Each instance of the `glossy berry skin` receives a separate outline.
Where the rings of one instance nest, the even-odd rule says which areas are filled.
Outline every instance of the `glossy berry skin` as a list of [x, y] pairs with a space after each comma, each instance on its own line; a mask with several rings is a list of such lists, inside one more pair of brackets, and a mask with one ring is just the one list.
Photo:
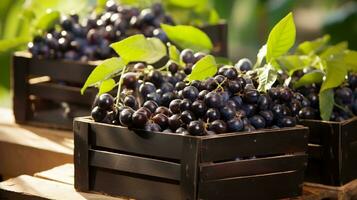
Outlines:
[[158, 104], [160, 105], [161, 103], [161, 98], [160, 94], [156, 92], [152, 92], [152, 93], [147, 94], [145, 98], [146, 101], [150, 101], [148, 100], [154, 101]]
[[130, 107], [134, 109], [137, 107], [137, 103], [135, 97], [131, 95], [129, 95], [125, 97], [123, 101], [124, 105]]
[[235, 112], [236, 112], [234, 108], [227, 106], [223, 107], [220, 110], [221, 118], [226, 121], [230, 120], [231, 119], [235, 116]]
[[112, 109], [114, 101], [114, 99], [110, 94], [104, 93], [105, 94], [101, 94], [98, 99], [98, 107], [102, 109], [107, 111]]
[[266, 125], [265, 120], [262, 116], [258, 115], [253, 115], [255, 116], [252, 116], [249, 120], [251, 124], [252, 125], [257, 129], [264, 128]]
[[315, 109], [314, 109], [310, 107], [306, 107], [302, 108], [299, 112], [299, 117], [303, 119], [315, 119], [317, 114]]
[[158, 104], [154, 101], [153, 100], [149, 100], [149, 101], [144, 102], [143, 107], [145, 107], [150, 110], [151, 114], [152, 112], [153, 114], [158, 107]]
[[169, 105], [169, 108], [172, 113], [176, 114], [180, 113], [181, 110], [180, 109], [181, 99], [176, 99], [172, 101], [171, 101]]
[[172, 114], [172, 113], [169, 109], [169, 108], [163, 106], [159, 106], [155, 111], [154, 114], [158, 114], [161, 113], [167, 116], [171, 116]]
[[184, 135], [189, 135], [189, 133], [185, 128], [181, 127], [177, 129], [176, 129], [175, 133], [181, 134]]
[[127, 88], [134, 89], [136, 85], [137, 81], [136, 73], [130, 72], [126, 73], [123, 76], [123, 85]]
[[145, 131], [154, 132], [161, 132], [162, 130], [161, 126], [155, 123], [147, 123], [146, 125], [145, 123], [144, 129]]
[[183, 82], [177, 82], [175, 85], [175, 89], [179, 91], [179, 90], [183, 90], [186, 86], [187, 85]]
[[161, 98], [161, 105], [164, 106], [169, 107], [170, 102], [175, 98], [175, 94], [172, 92], [167, 92], [163, 94]]
[[273, 122], [274, 118], [274, 115], [272, 111], [268, 110], [262, 110], [264, 111], [260, 111], [259, 114], [259, 115], [263, 117], [266, 123], [266, 126], [270, 126]]
[[161, 113], [157, 114], [152, 118], [152, 121], [159, 125], [162, 129], [166, 129], [168, 126], [168, 117], [165, 115]]
[[270, 103], [270, 98], [266, 95], [263, 95], [259, 96], [258, 100], [257, 104], [258, 102], [258, 108], [261, 110], [265, 110], [269, 109]]
[[178, 70], [179, 68], [178, 64], [174, 63], [176, 62], [170, 61], [168, 63], [168, 68], [171, 73], [171, 74], [175, 74]]
[[189, 110], [191, 108], [191, 104], [192, 104], [190, 100], [188, 99], [183, 99], [180, 104], [180, 110], [181, 112], [187, 110]]
[[235, 67], [241, 71], [248, 71], [252, 69], [252, 62], [247, 58], [243, 58], [241, 59], [236, 63]]
[[260, 95], [258, 91], [254, 90], [248, 90], [250, 91], [246, 91], [244, 95], [244, 99], [247, 103], [251, 103], [253, 104], [257, 103]]
[[212, 131], [213, 131], [218, 134], [225, 133], [227, 132], [227, 127], [226, 123], [222, 120], [217, 120], [213, 121], [213, 122], [209, 124], [209, 130]]
[[199, 61], [201, 59], [207, 55], [208, 54], [206, 54], [202, 52], [198, 52], [194, 54], [195, 62]]
[[205, 119], [209, 120], [207, 121], [210, 122], [220, 119], [220, 113], [218, 109], [214, 108], [209, 108], [211, 109], [208, 109], [205, 115]]
[[351, 89], [347, 87], [342, 87], [344, 88], [340, 88], [335, 91], [335, 96], [340, 100], [342, 104], [350, 104], [352, 101], [353, 97], [353, 93]]
[[243, 130], [244, 128], [244, 124], [242, 120], [236, 117], [233, 118], [228, 121], [227, 122], [227, 128], [229, 132], [238, 132]]
[[176, 114], [173, 115], [168, 118], [168, 123], [169, 127], [171, 130], [175, 130], [179, 128], [180, 127], [182, 123], [180, 117], [180, 115]]
[[199, 92], [197, 99], [200, 100], [204, 100], [205, 96], [210, 92], [207, 90], [203, 90]]
[[150, 82], [146, 82], [142, 84], [139, 88], [140, 94], [144, 97], [151, 93], [152, 93], [156, 91], [156, 88], [154, 84]]
[[197, 97], [199, 92], [197, 88], [193, 86], [186, 86], [182, 91], [182, 93], [183, 97], [188, 99], [192, 101], [194, 101]]
[[288, 116], [286, 116], [278, 120], [278, 126], [281, 127], [294, 127], [296, 124], [296, 118], [294, 117]]
[[236, 80], [230, 80], [228, 83], [228, 88], [230, 92], [234, 94], [239, 92], [243, 89], [240, 83]]
[[133, 127], [138, 128], [143, 128], [147, 122], [148, 121], [148, 117], [147, 116], [144, 112], [136, 111], [132, 116], [132, 121]]
[[283, 88], [280, 92], [280, 96], [281, 100], [286, 102], [290, 101], [293, 96], [293, 93], [289, 90], [291, 89]]
[[222, 96], [215, 92], [209, 92], [206, 96], [204, 102], [205, 100], [206, 105], [210, 108], [219, 108], [223, 106], [223, 101]]
[[151, 118], [152, 113], [149, 109], [145, 107], [143, 107], [139, 108], [136, 112], [140, 112], [145, 114], [149, 120], [150, 116]]
[[163, 93], [170, 92], [172, 92], [174, 90], [174, 86], [170, 83], [168, 82], [166, 82], [162, 84], [160, 88], [161, 89]]
[[237, 107], [238, 108], [239, 108], [243, 105], [243, 101], [241, 97], [239, 96], [234, 96], [230, 99], [233, 101], [234, 101]]
[[195, 60], [193, 51], [190, 49], [183, 49], [185, 50], [181, 51], [180, 56], [180, 61], [181, 59], [184, 63], [188, 64], [186, 63], [194, 63]]
[[126, 126], [130, 126], [132, 123], [132, 115], [134, 114], [134, 110], [130, 108], [124, 108], [119, 114], [119, 121], [121, 125]]
[[257, 110], [257, 106], [253, 104], [244, 104], [242, 107], [242, 111], [243, 109], [247, 117], [250, 117], [254, 115], [255, 113], [256, 115]]
[[311, 106], [314, 107], [318, 107], [318, 95], [314, 93], [312, 93], [307, 96], [307, 97], [310, 102]]
[[94, 121], [99, 122], [100, 122], [106, 117], [107, 113], [107, 111], [102, 109], [97, 106], [96, 106], [92, 109], [91, 114], [91, 115]]
[[180, 118], [183, 123], [188, 124], [192, 121], [196, 119], [195, 115], [190, 111], [186, 110], [187, 111], [184, 111], [181, 113], [181, 117]]
[[228, 69], [224, 71], [223, 74], [224, 76], [231, 80], [235, 79], [236, 78], [237, 78], [238, 73], [235, 68], [226, 68]]
[[207, 106], [205, 104], [202, 100], [197, 100], [193, 102], [191, 106], [191, 111], [198, 117], [203, 117], [207, 110]]
[[201, 121], [192, 121], [188, 124], [187, 128], [187, 132], [188, 131], [190, 135], [199, 136], [205, 135], [205, 131], [203, 122]]

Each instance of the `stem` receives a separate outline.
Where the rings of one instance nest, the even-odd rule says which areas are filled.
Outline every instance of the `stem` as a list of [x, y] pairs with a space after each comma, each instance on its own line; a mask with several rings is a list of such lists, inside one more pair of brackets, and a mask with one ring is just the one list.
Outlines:
[[116, 102], [116, 104], [119, 108], [119, 103], [121, 91], [121, 87], [123, 80], [123, 76], [126, 70], [126, 65], [125, 65], [122, 70], [121, 75], [119, 82], [118, 88]]
[[352, 113], [354, 112], [349, 111], [351, 110], [347, 108], [347, 109], [340, 105], [336, 103], [334, 103], [334, 107], [335, 106], [340, 109], [347, 113], [351, 114], [351, 116], [356, 116]]

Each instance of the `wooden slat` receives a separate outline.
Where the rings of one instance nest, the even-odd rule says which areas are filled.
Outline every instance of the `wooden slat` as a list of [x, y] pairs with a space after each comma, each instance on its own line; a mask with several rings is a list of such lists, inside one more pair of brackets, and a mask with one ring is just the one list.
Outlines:
[[262, 175], [258, 176], [252, 176], [236, 178], [216, 180], [216, 181], [203, 182], [200, 186], [199, 191], [199, 198], [206, 199], [277, 199], [298, 196], [302, 193], [303, 171], [290, 171], [292, 172], [279, 173]]
[[95, 67], [95, 65], [88, 63], [71, 61], [55, 60], [49, 60], [32, 58], [30, 59], [29, 74], [35, 76], [49, 76], [53, 80], [58, 80], [84, 84], [85, 81], [91, 72]]
[[180, 164], [176, 163], [147, 158], [108, 152], [95, 150], [90, 150], [90, 165], [92, 166], [121, 171], [153, 176], [175, 180], [180, 180]]
[[149, 156], [153, 156], [162, 158], [177, 159], [181, 159], [182, 140], [182, 136], [174, 134], [158, 133], [150, 133], [140, 130], [129, 130], [128, 128], [115, 126], [110, 125], [101, 123], [97, 123], [90, 120], [86, 120], [85, 118], [80, 118], [76, 120], [80, 120], [85, 123], [89, 123], [91, 132], [90, 131], [91, 145], [94, 146], [115, 149], [115, 150], [124, 151], [133, 154], [137, 154]]
[[176, 200], [181, 199], [179, 185], [174, 183], [168, 182], [163, 182], [162, 180], [158, 180], [140, 177], [131, 176], [126, 174], [115, 173], [112, 171], [96, 168], [92, 171], [93, 173], [91, 189], [98, 192], [103, 192], [110, 195], [117, 196], [121, 196], [139, 199], [151, 200], [164, 199]]
[[30, 85], [29, 86], [29, 90], [28, 95], [34, 95], [37, 97], [44, 99], [51, 100], [57, 102], [63, 102], [61, 101], [72, 103], [82, 104], [87, 105], [89, 109], [95, 97], [95, 92], [96, 91], [92, 90], [87, 91], [85, 95], [81, 95], [80, 90], [80, 88], [76, 87], [68, 86], [60, 84], [45, 82], [46, 83], [41, 83]]
[[273, 157], [261, 158], [246, 160], [234, 161], [214, 164], [212, 163], [205, 163], [201, 164], [201, 182], [210, 180], [227, 178], [245, 176], [249, 176], [263, 174], [282, 172], [290, 171], [303, 170], [307, 164], [307, 154], [301, 154], [299, 155], [286, 155]]
[[74, 141], [75, 145], [74, 148], [75, 178], [75, 188], [80, 191], [89, 191], [89, 180], [90, 182], [89, 175], [89, 163], [88, 152], [89, 148], [88, 139], [88, 135], [89, 129], [88, 124], [75, 121], [74, 122], [73, 126], [74, 136]]
[[274, 130], [263, 130], [258, 132], [238, 134], [237, 133], [223, 134], [216, 137], [202, 137], [202, 162], [219, 161], [229, 159], [233, 159], [239, 157], [254, 156], [274, 154], [285, 154], [301, 152], [305, 152], [307, 149], [308, 129], [304, 127], [298, 127], [294, 128], [286, 128]]
[[331, 133], [331, 130], [337, 130], [341, 123], [337, 122], [330, 122], [318, 120], [301, 120], [299, 123], [304, 126], [309, 127], [310, 132], [309, 133], [309, 142], [314, 144], [318, 144], [325, 145], [323, 144], [327, 141], [326, 140], [325, 138]]
[[342, 162], [341, 165], [341, 184], [345, 184], [357, 178], [357, 124], [357, 117], [354, 118], [349, 120], [343, 123], [341, 127], [341, 149], [339, 153], [340, 153]]
[[321, 161], [322, 157], [324, 148], [323, 146], [319, 144], [315, 144], [309, 143], [308, 146], [308, 153], [309, 157], [315, 159], [320, 159]]
[[182, 199], [189, 200], [195, 200], [197, 199], [197, 195], [199, 176], [199, 171], [198, 166], [200, 162], [201, 141], [196, 139], [197, 138], [184, 137], [184, 141], [182, 149], [181, 172], [181, 183], [180, 181]]

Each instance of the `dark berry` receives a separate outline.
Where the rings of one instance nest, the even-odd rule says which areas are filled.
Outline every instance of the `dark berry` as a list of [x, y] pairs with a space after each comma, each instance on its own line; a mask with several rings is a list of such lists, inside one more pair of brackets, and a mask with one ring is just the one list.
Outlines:
[[208, 128], [209, 128], [210, 131], [213, 131], [218, 134], [225, 133], [227, 132], [227, 127], [226, 123], [222, 120], [216, 120], [210, 123]]
[[100, 122], [106, 117], [107, 113], [107, 111], [98, 107], [99, 106], [96, 106], [92, 109], [91, 114], [91, 115], [94, 121], [99, 122]]
[[120, 124], [124, 125], [125, 126], [130, 126], [132, 123], [132, 115], [134, 114], [134, 110], [130, 108], [124, 108], [119, 114], [119, 118]]
[[203, 90], [199, 92], [197, 99], [202, 100], [204, 100], [205, 96], [210, 92], [207, 90]]
[[207, 106], [205, 104], [202, 100], [197, 100], [193, 102], [191, 106], [191, 111], [198, 117], [203, 117], [207, 110]]
[[344, 88], [338, 88], [335, 92], [335, 94], [336, 98], [340, 99], [341, 103], [344, 104], [350, 104], [352, 101], [353, 97], [353, 93], [351, 89], [346, 87], [342, 87]]
[[180, 113], [181, 110], [180, 109], [181, 99], [176, 99], [172, 101], [171, 101], [169, 105], [169, 108], [172, 113], [176, 114]]
[[132, 117], [132, 121], [133, 127], [138, 128], [143, 128], [147, 122], [148, 121], [148, 117], [147, 116], [144, 112], [137, 111], [133, 113]]
[[171, 130], [175, 130], [179, 128], [180, 127], [182, 123], [180, 117], [180, 115], [176, 114], [173, 115], [168, 118], [168, 123], [169, 127]]
[[249, 90], [245, 92], [244, 95], [244, 99], [247, 103], [251, 103], [253, 104], [257, 103], [260, 95], [258, 91], [254, 90]]
[[184, 135], [188, 135], [189, 133], [185, 128], [181, 127], [177, 128], [179, 129], [176, 129], [175, 133], [183, 134]]
[[169, 61], [168, 64], [168, 68], [171, 73], [174, 74], [178, 71], [179, 67], [178, 64], [172, 61]]
[[202, 121], [192, 121], [188, 124], [187, 129], [190, 134], [190, 135], [199, 136], [205, 135], [205, 130], [204, 125]]
[[257, 129], [264, 128], [266, 125], [265, 119], [261, 116], [259, 115], [255, 115], [250, 118], [249, 119], [249, 120], [251, 124], [252, 125]]
[[214, 92], [209, 92], [206, 96], [204, 100], [207, 106], [211, 108], [219, 108], [223, 106], [223, 98], [218, 93]]
[[269, 108], [270, 104], [270, 100], [268, 96], [266, 95], [262, 95], [260, 96], [259, 97], [258, 102], [258, 106], [260, 110], [267, 110]]
[[147, 131], [154, 132], [158, 132], [162, 131], [162, 130], [161, 126], [155, 123], [147, 123], [146, 125], [145, 123], [144, 130]]
[[150, 100], [155, 101], [159, 106], [161, 103], [161, 98], [160, 94], [156, 92], [152, 92], [152, 93], [147, 94], [145, 98], [145, 100], [148, 100], [146, 101]]
[[175, 89], [178, 90], [183, 90], [186, 86], [187, 85], [183, 82], [177, 82], [175, 86]]
[[224, 106], [226, 107], [222, 107], [220, 110], [220, 114], [222, 119], [226, 121], [230, 120], [231, 119], [235, 116], [235, 108], [230, 107], [228, 106]]
[[241, 107], [247, 117], [250, 117], [256, 114], [257, 110], [257, 109], [256, 105], [252, 104], [245, 104]]
[[230, 99], [235, 102], [236, 107], [239, 108], [243, 105], [243, 101], [241, 97], [239, 96], [235, 96]]
[[190, 100], [188, 99], [183, 99], [180, 104], [180, 110], [182, 111], [189, 110], [191, 108], [191, 104], [192, 104]]
[[155, 114], [157, 114], [161, 113], [167, 116], [171, 116], [172, 114], [172, 113], [169, 109], [169, 108], [163, 106], [159, 106], [155, 111], [154, 115]]
[[180, 118], [183, 123], [188, 124], [192, 121], [196, 119], [195, 115], [190, 111], [186, 110], [181, 113], [181, 118]]
[[310, 107], [306, 107], [302, 108], [299, 112], [299, 117], [303, 119], [316, 119], [317, 115], [317, 114], [316, 110]]
[[235, 118], [229, 120], [228, 122], [227, 120], [227, 127], [229, 132], [235, 132], [242, 131], [244, 128], [244, 124], [242, 120], [236, 117], [233, 117]]
[[294, 117], [288, 116], [286, 116], [278, 120], [278, 126], [281, 127], [294, 127], [296, 124], [296, 118]]
[[105, 94], [101, 94], [98, 99], [98, 107], [104, 110], [108, 110], [107, 111], [112, 109], [113, 107], [114, 99], [110, 94], [104, 93]]
[[126, 73], [123, 76], [123, 85], [127, 88], [134, 89], [136, 85], [137, 82], [137, 78], [136, 73], [130, 72]]
[[161, 105], [164, 106], [169, 107], [170, 102], [175, 98], [175, 94], [172, 92], [167, 92], [163, 94], [161, 98]]
[[259, 112], [259, 115], [263, 117], [265, 119], [266, 125], [267, 126], [273, 125], [272, 124], [274, 119], [274, 115], [272, 111], [268, 110], [263, 110]]
[[236, 80], [230, 80], [228, 83], [228, 88], [230, 92], [234, 94], [239, 92], [243, 89], [240, 83]]
[[236, 69], [232, 68], [226, 68], [228, 69], [224, 71], [223, 74], [224, 76], [231, 80], [235, 79], [236, 77], [237, 79], [238, 71], [237, 73]]
[[152, 113], [149, 109], [145, 107], [143, 107], [139, 108], [136, 112], [140, 112], [144, 113], [147, 117], [149, 119], [151, 117]]
[[149, 82], [146, 82], [142, 84], [139, 89], [140, 92], [143, 97], [147, 96], [147, 95], [156, 91], [156, 88], [154, 84]]
[[158, 108], [158, 104], [154, 101], [153, 100], [149, 100], [149, 101], [144, 102], [143, 107], [145, 107], [149, 109], [151, 113], [154, 113], [157, 108]]
[[193, 86], [186, 86], [182, 91], [182, 93], [183, 97], [188, 99], [192, 101], [194, 101], [197, 97], [199, 92], [197, 88]]
[[168, 127], [168, 117], [165, 115], [161, 113], [157, 114], [151, 119], [157, 124], [161, 126], [160, 127], [164, 129]]
[[129, 95], [125, 97], [123, 101], [124, 105], [132, 108], [135, 109], [137, 106], [136, 98], [134, 96], [130, 95]]
[[190, 49], [184, 49], [180, 54], [180, 58], [183, 62], [187, 64], [188, 63], [194, 63], [195, 60], [193, 51]]
[[209, 122], [210, 122], [220, 119], [220, 111], [219, 113], [218, 109], [214, 108], [209, 108], [211, 109], [208, 109], [205, 115], [205, 117], [208, 121]]
[[247, 71], [252, 70], [252, 62], [247, 58], [242, 58], [244, 59], [240, 59], [235, 65], [235, 67], [241, 71]]

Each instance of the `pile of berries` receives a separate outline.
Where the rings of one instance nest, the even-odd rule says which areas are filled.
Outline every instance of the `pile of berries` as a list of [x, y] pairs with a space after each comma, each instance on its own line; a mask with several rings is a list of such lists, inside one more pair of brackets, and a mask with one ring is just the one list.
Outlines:
[[119, 41], [132, 35], [141, 33], [148, 37], [156, 37], [160, 39], [164, 42], [168, 40], [166, 35], [160, 27], [160, 23], [170, 24], [174, 24], [172, 18], [165, 14], [164, 10], [161, 4], [157, 3], [146, 9], [140, 10], [135, 7], [130, 7], [116, 4], [114, 0], [109, 0], [106, 4], [105, 12], [101, 14], [92, 14], [86, 19], [80, 21], [79, 16], [75, 14], [62, 18], [59, 25], [46, 33], [42, 36], [37, 36], [28, 44], [28, 48], [34, 57], [53, 59], [80, 60], [84, 61], [105, 59], [116, 55], [109, 46], [111, 43]]
[[197, 61], [204, 57], [204, 53], [194, 53], [187, 48], [181, 52], [180, 56], [185, 65], [180, 66], [173, 62], [167, 64], [168, 70], [159, 71], [153, 69], [149, 72], [144, 73], [145, 64], [138, 63], [128, 72], [123, 75], [123, 89], [118, 107], [114, 105], [114, 98], [108, 94], [102, 94], [97, 98], [92, 111], [92, 116], [95, 121], [142, 129], [149, 131], [196, 135], [196, 136], [255, 130], [265, 128], [294, 127], [297, 122], [296, 116], [304, 103], [311, 103], [299, 93], [294, 93], [291, 89], [283, 87], [273, 88], [266, 93], [259, 93], [256, 88], [258, 84], [256, 79], [251, 77], [248, 72], [253, 66], [248, 59], [242, 59], [234, 66], [224, 66], [220, 68], [215, 76], [202, 81], [193, 81], [189, 83], [184, 82], [186, 75], [190, 74], [193, 66]]
[[[330, 120], [333, 121], [343, 121], [353, 117], [357, 115], [357, 74], [350, 73], [345, 83], [338, 87], [334, 89], [334, 94], [335, 94], [334, 98], [335, 104]], [[311, 85], [302, 87], [297, 89], [302, 94], [307, 98], [310, 103], [305, 102], [302, 104], [302, 108], [299, 114], [300, 119], [315, 119], [320, 120], [319, 105], [319, 98], [318, 94], [321, 86], [320, 84], [313, 84]], [[299, 72], [295, 73], [295, 77], [300, 75], [301, 76], [305, 73], [299, 71]]]

